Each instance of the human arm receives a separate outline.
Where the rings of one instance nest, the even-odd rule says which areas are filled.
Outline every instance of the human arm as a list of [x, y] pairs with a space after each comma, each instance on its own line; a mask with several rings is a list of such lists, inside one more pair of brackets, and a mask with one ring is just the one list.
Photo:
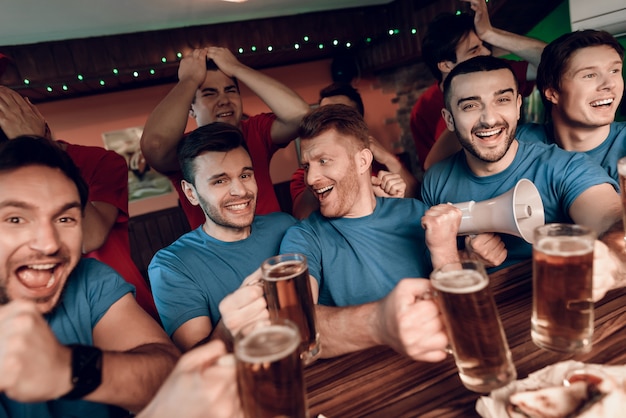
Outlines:
[[179, 81], [150, 114], [145, 124], [140, 142], [141, 151], [148, 164], [157, 171], [163, 173], [171, 172], [179, 169], [176, 148], [184, 133], [188, 121], [190, 108], [197, 90], [202, 84], [206, 76], [206, 65], [207, 53], [206, 49], [196, 49], [180, 61], [178, 72]]
[[241, 408], [237, 390], [235, 363], [231, 355], [227, 355], [222, 342], [214, 341], [194, 349], [181, 357], [170, 375], [147, 407], [138, 414], [136, 418], [168, 418], [178, 416], [189, 418], [203, 418], [209, 416], [213, 418], [237, 418], [242, 417]]
[[531, 64], [528, 69], [527, 79], [531, 80], [536, 78], [536, 70], [539, 64], [541, 58], [541, 54], [547, 43], [542, 41], [495, 28], [491, 24], [487, 8], [487, 3], [483, 0], [461, 0], [470, 3], [471, 9], [475, 12], [474, 21], [474, 25], [477, 36], [483, 41], [498, 49], [493, 54], [497, 56], [509, 53], [514, 53]]
[[442, 133], [439, 138], [434, 144], [428, 154], [424, 163], [424, 169], [427, 170], [433, 165], [449, 157], [462, 149], [455, 132], [445, 129]]
[[299, 124], [304, 115], [308, 113], [310, 109], [309, 105], [294, 91], [278, 81], [241, 63], [232, 53], [229, 49], [220, 47], [208, 47], [207, 57], [213, 60], [220, 70], [230, 77], [234, 77], [252, 90], [270, 109], [276, 115], [276, 119], [272, 125], [271, 132], [272, 141], [276, 144], [282, 144], [287, 143], [296, 138]]
[[402, 279], [386, 297], [378, 301], [361, 305], [344, 307], [333, 307], [316, 305], [316, 316], [321, 339], [323, 357], [328, 358], [384, 344], [416, 360], [434, 362], [443, 360], [446, 356], [445, 349], [448, 342], [437, 305], [430, 298], [430, 285], [427, 279]]
[[390, 173], [397, 174], [403, 179], [406, 186], [406, 190], [403, 197], [419, 197], [419, 191], [420, 185], [417, 179], [402, 163], [398, 158], [382, 146], [374, 137], [370, 136], [369, 138], [370, 142], [370, 149], [372, 152], [374, 159], [379, 163], [387, 167], [387, 169]]
[[[102, 369], [102, 384], [83, 399], [95, 402], [112, 404], [135, 412], [147, 404], [173, 367], [179, 354], [167, 336], [153, 319], [139, 307], [131, 294], [127, 294], [111, 306], [93, 329], [93, 345], [103, 350]], [[0, 339], [2, 340], [0, 354], [0, 391], [4, 391], [11, 398], [21, 402], [33, 402], [57, 399], [71, 390], [71, 352], [69, 347], [60, 344], [46, 322], [33, 303], [25, 301], [15, 301], [0, 307]]]
[[620, 198], [611, 184], [607, 183], [602, 183], [590, 187], [585, 190], [574, 200], [570, 207], [569, 212], [570, 216], [575, 223], [587, 226], [593, 229], [599, 236], [612, 227], [615, 223], [620, 221], [622, 214], [622, 208]]

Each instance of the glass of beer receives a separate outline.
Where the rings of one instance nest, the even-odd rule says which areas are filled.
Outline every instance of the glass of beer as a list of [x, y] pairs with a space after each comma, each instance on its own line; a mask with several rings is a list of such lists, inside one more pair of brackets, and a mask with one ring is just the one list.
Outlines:
[[[618, 160], [617, 164], [617, 168], [619, 177], [619, 185], [621, 193], [620, 192], [622, 202], [623, 212], [623, 217], [625, 229], [626, 229], [626, 157], [623, 157]], [[625, 239], [626, 241], [626, 234]]]
[[296, 323], [299, 328], [302, 339], [300, 352], [305, 365], [309, 364], [319, 357], [321, 350], [315, 315], [314, 305], [310, 283], [307, 261], [304, 255], [295, 253], [273, 256], [262, 263], [263, 284], [270, 317], [288, 319]]
[[234, 351], [236, 360], [238, 389], [245, 418], [272, 418], [279, 417], [308, 418], [308, 413], [303, 376], [303, 367], [299, 349], [301, 340], [298, 328], [293, 322], [281, 319], [271, 319], [258, 321], [244, 328], [235, 336]]
[[503, 386], [516, 379], [517, 373], [491, 290], [489, 286], [489, 280], [483, 265], [479, 261], [463, 260], [457, 263], [447, 264], [431, 273], [431, 283], [434, 289], [434, 297], [440, 308], [448, 334], [452, 351], [463, 385], [469, 390], [480, 393], [486, 393]]
[[597, 235], [590, 229], [583, 226], [571, 224], [546, 224], [535, 229], [533, 247], [533, 304], [531, 326], [532, 341], [541, 348], [566, 353], [587, 352], [591, 349], [594, 321], [594, 315], [592, 295], [593, 259], [594, 243]]

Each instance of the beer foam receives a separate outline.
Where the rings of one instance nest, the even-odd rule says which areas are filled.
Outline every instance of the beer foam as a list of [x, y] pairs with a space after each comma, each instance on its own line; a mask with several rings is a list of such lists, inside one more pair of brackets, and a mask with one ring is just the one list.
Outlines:
[[433, 286], [436, 289], [443, 292], [461, 294], [473, 293], [481, 290], [488, 285], [488, 278], [483, 275], [479, 272], [472, 270], [455, 270], [457, 271], [441, 272], [437, 272], [431, 281]]
[[270, 363], [281, 359], [287, 356], [299, 347], [301, 340], [297, 331], [287, 326], [281, 325], [271, 325], [253, 330], [236, 344], [236, 357], [242, 361], [249, 363]]
[[557, 237], [541, 237], [535, 245], [534, 243], [535, 249], [548, 255], [561, 256], [561, 257], [585, 255], [594, 250], [594, 244], [592, 241], [573, 236]]
[[[267, 269], [263, 276], [264, 280], [269, 281], [274, 281], [287, 280], [295, 277], [302, 273], [307, 267], [306, 263], [304, 263], [300, 260], [290, 260], [281, 262]], [[284, 270], [284, 272], [277, 273], [277, 270]]]

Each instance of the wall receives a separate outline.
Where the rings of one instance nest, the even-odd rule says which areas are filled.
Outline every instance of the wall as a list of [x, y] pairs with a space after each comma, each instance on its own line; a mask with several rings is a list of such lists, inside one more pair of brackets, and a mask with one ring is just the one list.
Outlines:
[[[103, 146], [102, 133], [143, 125], [152, 110], [171, 88], [172, 84], [40, 104], [38, 107], [49, 123], [56, 138], [62, 139], [75, 144]], [[403, 150], [393, 147], [398, 144], [400, 129], [395, 121], [397, 106], [394, 102], [395, 91], [382, 92], [376, 79], [364, 77], [354, 81], [354, 85], [362, 95], [366, 112], [366, 120], [373, 135], [390, 149], [399, 152]], [[279, 80], [300, 94], [306, 102], [313, 104], [317, 103], [319, 90], [332, 82], [330, 70], [331, 60], [324, 60], [264, 70], [265, 74]], [[274, 183], [289, 181], [293, 172], [297, 167], [297, 160], [294, 147], [292, 143], [286, 148], [279, 151], [272, 160], [271, 173]], [[166, 196], [155, 198], [148, 198], [131, 202], [130, 207], [131, 216], [177, 205], [177, 198], [174, 192]], [[252, 114], [269, 111], [265, 104], [242, 84], [241, 90], [245, 113]], [[195, 123], [191, 118], [188, 123], [188, 131], [195, 128]]]

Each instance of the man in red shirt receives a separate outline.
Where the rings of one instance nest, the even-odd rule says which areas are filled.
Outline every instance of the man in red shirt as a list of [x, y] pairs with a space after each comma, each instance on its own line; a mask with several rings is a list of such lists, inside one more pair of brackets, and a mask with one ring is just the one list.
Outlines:
[[[244, 135], [252, 160], [259, 189], [256, 214], [264, 214], [280, 210], [269, 172], [269, 166], [272, 155], [280, 148], [285, 146], [296, 137], [299, 122], [309, 110], [309, 105], [292, 90], [281, 83], [239, 62], [227, 48], [209, 47], [196, 50], [181, 60], [178, 73], [179, 81], [154, 110], [147, 120], [141, 140], [141, 150], [149, 165], [156, 170], [169, 176], [179, 195], [179, 200], [192, 229], [202, 224], [206, 218], [199, 206], [192, 206], [182, 192], [180, 182], [182, 178], [176, 152], [178, 144], [185, 133], [188, 117], [194, 118], [199, 127], [218, 121], [229, 123], [240, 128]], [[243, 120], [243, 111], [238, 81], [245, 83], [274, 113], [256, 115]]]

